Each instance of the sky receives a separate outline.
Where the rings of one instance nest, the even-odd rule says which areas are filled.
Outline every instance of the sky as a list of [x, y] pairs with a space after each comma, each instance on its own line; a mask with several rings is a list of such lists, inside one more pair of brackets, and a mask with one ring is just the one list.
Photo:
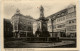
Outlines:
[[68, 7], [68, 6], [76, 3], [75, 0], [59, 0], [61, 1], [57, 0], [43, 0], [45, 1], [41, 0], [28, 0], [30, 1], [27, 0], [23, 2], [22, 0], [19, 1], [15, 2], [17, 1], [13, 2], [15, 1], [7, 2], [8, 1], [4, 2], [4, 8], [3, 6], [4, 10], [3, 8], [4, 12], [4, 18], [11, 19], [11, 17], [15, 14], [17, 9], [19, 9], [21, 14], [26, 15], [24, 16], [29, 15], [35, 19], [38, 19], [40, 16], [40, 9], [39, 9], [41, 5], [44, 7], [44, 16], [46, 17], [59, 11]]

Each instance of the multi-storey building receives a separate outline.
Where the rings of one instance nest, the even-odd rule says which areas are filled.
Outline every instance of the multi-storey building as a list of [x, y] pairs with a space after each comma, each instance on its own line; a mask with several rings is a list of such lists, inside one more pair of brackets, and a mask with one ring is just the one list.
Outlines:
[[34, 19], [30, 16], [25, 16], [20, 13], [20, 10], [15, 11], [17, 12], [12, 16], [12, 21], [13, 29], [14, 37], [29, 37], [33, 36], [33, 23]]
[[76, 6], [71, 6], [69, 7], [68, 8], [68, 13], [66, 19], [66, 32], [67, 36], [75, 37], [76, 35]]
[[[64, 36], [76, 36], [76, 6], [74, 5], [68, 7], [68, 8], [66, 8], [54, 14], [53, 14], [47, 17], [50, 20], [48, 21], [48, 30], [49, 32], [52, 32], [52, 29], [53, 29], [53, 32], [60, 32], [61, 34], [60, 35], [61, 37], [64, 37]], [[55, 19], [53, 20], [53, 23], [51, 21], [52, 21], [51, 19]], [[54, 27], [52, 28], [52, 26]], [[55, 35], [53, 35], [54, 37]], [[53, 24], [53, 25], [52, 25]], [[55, 33], [54, 34], [55, 34]], [[52, 34], [51, 34], [52, 35]]]
[[13, 36], [13, 32], [12, 34], [13, 28], [11, 27], [13, 27], [10, 20], [8, 19], [4, 19], [4, 38], [8, 38]]

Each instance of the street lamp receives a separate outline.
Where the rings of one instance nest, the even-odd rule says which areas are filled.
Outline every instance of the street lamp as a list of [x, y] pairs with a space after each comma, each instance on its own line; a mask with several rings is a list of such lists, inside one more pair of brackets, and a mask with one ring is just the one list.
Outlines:
[[55, 17], [53, 17], [51, 18], [52, 30], [52, 37], [53, 35], [53, 22], [55, 19]]

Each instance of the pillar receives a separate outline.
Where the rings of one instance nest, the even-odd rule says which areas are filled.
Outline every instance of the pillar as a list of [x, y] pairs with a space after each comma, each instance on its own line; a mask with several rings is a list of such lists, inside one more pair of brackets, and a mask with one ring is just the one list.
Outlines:
[[26, 38], [27, 36], [27, 31], [26, 33]]

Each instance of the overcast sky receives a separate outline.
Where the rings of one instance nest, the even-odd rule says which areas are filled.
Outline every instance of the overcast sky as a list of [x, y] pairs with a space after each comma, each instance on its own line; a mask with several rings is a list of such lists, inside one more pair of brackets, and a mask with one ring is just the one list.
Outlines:
[[44, 7], [44, 16], [46, 17], [59, 11], [67, 7], [72, 4], [75, 4], [75, 0], [47, 0], [49, 1], [45, 0], [47, 1], [43, 0], [45, 1], [40, 0], [42, 1], [38, 0], [33, 0], [35, 1], [31, 0], [30, 1], [20, 2], [13, 2], [15, 3], [11, 2], [5, 2], [4, 5], [4, 16], [5, 14], [4, 18], [10, 19], [16, 12], [16, 9], [19, 9], [21, 14], [25, 15], [29, 15], [36, 19], [40, 17], [40, 10], [39, 9], [41, 5]]

